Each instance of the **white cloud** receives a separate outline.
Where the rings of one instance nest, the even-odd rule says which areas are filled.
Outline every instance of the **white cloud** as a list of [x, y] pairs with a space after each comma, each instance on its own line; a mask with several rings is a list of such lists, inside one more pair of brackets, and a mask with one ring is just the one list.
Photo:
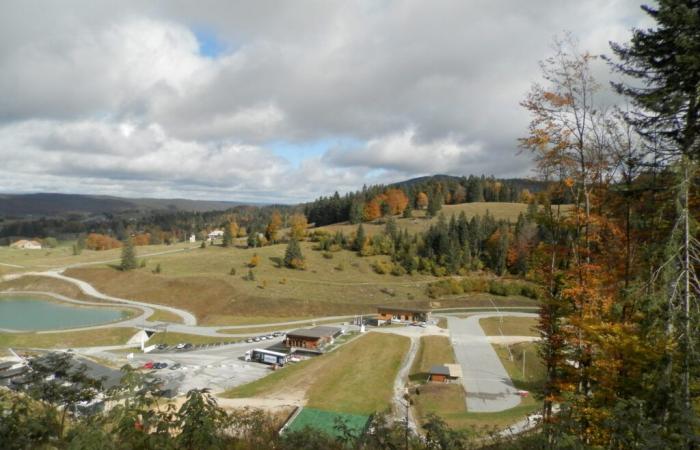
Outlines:
[[[581, 38], [581, 47], [599, 53], [607, 51], [608, 40], [625, 40], [631, 27], [646, 22], [635, 0], [572, 2], [445, 1], [341, 2], [310, 0], [301, 3], [188, 1], [175, 0], [165, 5], [128, 0], [113, 4], [83, 0], [48, 2], [4, 1], [0, 18], [0, 157], [3, 161], [1, 191], [80, 190], [115, 194], [162, 195], [231, 199], [306, 199], [337, 190], [356, 189], [364, 183], [385, 182], [428, 173], [528, 175], [528, 157], [516, 155], [516, 139], [526, 133], [528, 116], [518, 105], [531, 82], [539, 80], [537, 61], [547, 57], [552, 36], [568, 29]], [[357, 146], [302, 157], [274, 152], [274, 142], [293, 143], [296, 147], [335, 139], [359, 142]], [[207, 28], [229, 52], [214, 58], [200, 56], [195, 28]], [[596, 73], [605, 78], [608, 71], [601, 62]]]

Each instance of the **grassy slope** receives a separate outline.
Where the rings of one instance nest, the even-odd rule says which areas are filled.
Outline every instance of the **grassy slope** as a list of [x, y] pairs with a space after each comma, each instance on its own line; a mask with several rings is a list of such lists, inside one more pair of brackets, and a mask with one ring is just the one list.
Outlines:
[[260, 380], [228, 391], [225, 396], [232, 397], [267, 396], [280, 392], [304, 390], [308, 406], [325, 410], [361, 414], [365, 414], [385, 410], [390, 404], [394, 380], [399, 368], [401, 361], [409, 346], [408, 338], [388, 334], [370, 333], [341, 347], [336, 351], [287, 367]]
[[[437, 278], [421, 275], [396, 277], [376, 274], [370, 268], [370, 262], [387, 256], [360, 258], [354, 252], [342, 251], [334, 253], [332, 259], [325, 259], [320, 252], [312, 250], [313, 243], [303, 241], [302, 248], [308, 262], [308, 270], [301, 271], [278, 267], [278, 262], [285, 252], [285, 245], [275, 245], [257, 249], [211, 247], [149, 258], [148, 267], [128, 272], [120, 272], [108, 267], [78, 268], [67, 270], [67, 275], [86, 280], [102, 291], [112, 295], [160, 304], [165, 304], [183, 308], [195, 313], [203, 324], [218, 325], [283, 321], [284, 318], [299, 319], [330, 315], [344, 315], [376, 312], [375, 306], [382, 304], [428, 306], [429, 302], [441, 307], [460, 306], [491, 306], [491, 299], [502, 305], [535, 304], [531, 300], [518, 297], [507, 298], [481, 294], [469, 294], [430, 302], [425, 295], [426, 284]], [[257, 281], [247, 281], [248, 264], [254, 254], [258, 254], [260, 262], [253, 270]], [[157, 275], [149, 269], [159, 263], [164, 271]], [[236, 275], [229, 275], [231, 268], [236, 268]], [[336, 269], [341, 264], [344, 270]]]
[[539, 336], [539, 334], [534, 328], [538, 322], [537, 318], [519, 317], [504, 317], [502, 318], [494, 317], [479, 319], [480, 325], [487, 336], [497, 336], [502, 334], [506, 336]]
[[[475, 203], [467, 203], [455, 205], [444, 205], [441, 211], [448, 220], [452, 215], [459, 214], [464, 211], [468, 219], [475, 215], [485, 215], [486, 211], [497, 219], [505, 219], [513, 222], [516, 221], [519, 213], [525, 213], [528, 205], [520, 203], [497, 203], [477, 202]], [[413, 211], [414, 217], [410, 219], [402, 218], [397, 218], [397, 224], [400, 229], [407, 229], [411, 233], [424, 231], [433, 223], [437, 221], [437, 217], [430, 219], [426, 219], [424, 211]], [[353, 225], [348, 223], [341, 223], [318, 228], [332, 232], [341, 231], [346, 234], [349, 234], [357, 229], [357, 225]], [[385, 226], [381, 224], [369, 224], [362, 225], [369, 236], [383, 231]]]
[[43, 334], [33, 333], [0, 333], [0, 348], [60, 348], [94, 346], [120, 345], [125, 343], [139, 330], [132, 328], [107, 328], [105, 329], [99, 329], [82, 331], [58, 333], [47, 333]]

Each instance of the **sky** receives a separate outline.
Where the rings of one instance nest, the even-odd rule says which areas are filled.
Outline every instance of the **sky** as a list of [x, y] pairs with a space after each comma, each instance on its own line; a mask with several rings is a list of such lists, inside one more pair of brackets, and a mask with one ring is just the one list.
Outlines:
[[[553, 37], [569, 31], [579, 40], [579, 48], [598, 54], [609, 54], [609, 41], [627, 42], [632, 28], [648, 25], [637, 0], [504, 1], [500, 0], [252, 1], [64, 1], [4, 0], [0, 5], [0, 193], [55, 192], [127, 196], [288, 203], [311, 200], [317, 196], [356, 190], [364, 184], [388, 183], [430, 174], [533, 177], [531, 156], [518, 151], [517, 139], [527, 134], [528, 114], [520, 105], [532, 83], [541, 81], [538, 62], [550, 55]], [[595, 70], [604, 86], [610, 77], [602, 61]]]

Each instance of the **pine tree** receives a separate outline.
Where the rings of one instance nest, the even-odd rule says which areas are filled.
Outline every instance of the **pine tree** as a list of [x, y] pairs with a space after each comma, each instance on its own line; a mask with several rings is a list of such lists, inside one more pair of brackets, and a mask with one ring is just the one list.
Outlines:
[[285, 266], [296, 269], [303, 268], [304, 258], [301, 251], [301, 248], [298, 241], [295, 239], [291, 239], [288, 243], [287, 247], [285, 252], [284, 261]]
[[364, 212], [364, 204], [360, 199], [356, 199], [352, 201], [349, 213], [349, 222], [352, 224], [357, 224], [361, 222], [363, 218]]
[[137, 268], [138, 266], [135, 249], [132, 240], [129, 238], [124, 241], [121, 254], [121, 261], [120, 266], [121, 270], [126, 271], [132, 270]]
[[362, 224], [360, 224], [357, 229], [356, 235], [353, 244], [352, 249], [355, 251], [361, 251], [366, 241], [366, 235]]

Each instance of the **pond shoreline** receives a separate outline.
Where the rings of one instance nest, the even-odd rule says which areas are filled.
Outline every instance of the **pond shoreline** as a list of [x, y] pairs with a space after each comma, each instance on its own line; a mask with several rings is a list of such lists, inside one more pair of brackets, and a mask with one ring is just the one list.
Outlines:
[[120, 311], [125, 315], [116, 320], [100, 321], [99, 323], [61, 328], [23, 329], [16, 329], [0, 327], [0, 332], [9, 333], [58, 333], [72, 331], [76, 331], [81, 329], [106, 326], [119, 326], [121, 322], [129, 322], [145, 317], [149, 312], [142, 308], [135, 306], [126, 306], [118, 304], [101, 302], [92, 302], [74, 299], [56, 293], [45, 291], [11, 290], [0, 291], [0, 302], [2, 302], [4, 297], [15, 295], [16, 296], [23, 296], [40, 297], [34, 299], [66, 306], [67, 303], [76, 308], [105, 309]]

